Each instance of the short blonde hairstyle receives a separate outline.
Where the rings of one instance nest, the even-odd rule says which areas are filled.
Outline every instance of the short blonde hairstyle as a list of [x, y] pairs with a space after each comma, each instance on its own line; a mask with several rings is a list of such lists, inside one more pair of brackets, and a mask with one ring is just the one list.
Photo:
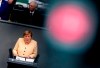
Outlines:
[[23, 34], [23, 36], [30, 34], [32, 38], [32, 31], [28, 30], [26, 30]]

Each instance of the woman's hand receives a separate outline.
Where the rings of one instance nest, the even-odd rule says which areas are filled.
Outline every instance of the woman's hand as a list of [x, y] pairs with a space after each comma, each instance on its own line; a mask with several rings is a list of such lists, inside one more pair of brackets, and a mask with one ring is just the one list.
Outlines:
[[25, 58], [32, 58], [30, 55]]

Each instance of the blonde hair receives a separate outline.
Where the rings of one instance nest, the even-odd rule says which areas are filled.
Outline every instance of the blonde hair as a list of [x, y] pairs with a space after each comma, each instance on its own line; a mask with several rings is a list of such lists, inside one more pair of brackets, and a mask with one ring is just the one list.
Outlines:
[[23, 34], [23, 36], [30, 34], [32, 38], [32, 31], [28, 30], [26, 30]]

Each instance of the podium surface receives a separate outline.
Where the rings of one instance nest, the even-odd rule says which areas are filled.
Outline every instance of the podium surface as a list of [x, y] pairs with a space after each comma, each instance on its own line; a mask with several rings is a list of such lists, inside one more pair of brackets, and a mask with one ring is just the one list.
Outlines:
[[29, 62], [18, 60], [12, 58], [8, 58], [7, 64], [8, 62], [8, 67], [6, 68], [16, 68], [14, 67], [19, 68], [37, 68], [37, 63], [31, 62]]

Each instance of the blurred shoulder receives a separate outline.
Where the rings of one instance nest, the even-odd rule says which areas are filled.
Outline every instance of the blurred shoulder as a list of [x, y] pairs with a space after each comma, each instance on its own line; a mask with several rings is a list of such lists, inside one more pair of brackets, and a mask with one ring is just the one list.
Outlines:
[[19, 38], [18, 41], [22, 41], [23, 39], [24, 38]]
[[37, 41], [32, 39], [32, 43], [38, 44], [37, 43]]

